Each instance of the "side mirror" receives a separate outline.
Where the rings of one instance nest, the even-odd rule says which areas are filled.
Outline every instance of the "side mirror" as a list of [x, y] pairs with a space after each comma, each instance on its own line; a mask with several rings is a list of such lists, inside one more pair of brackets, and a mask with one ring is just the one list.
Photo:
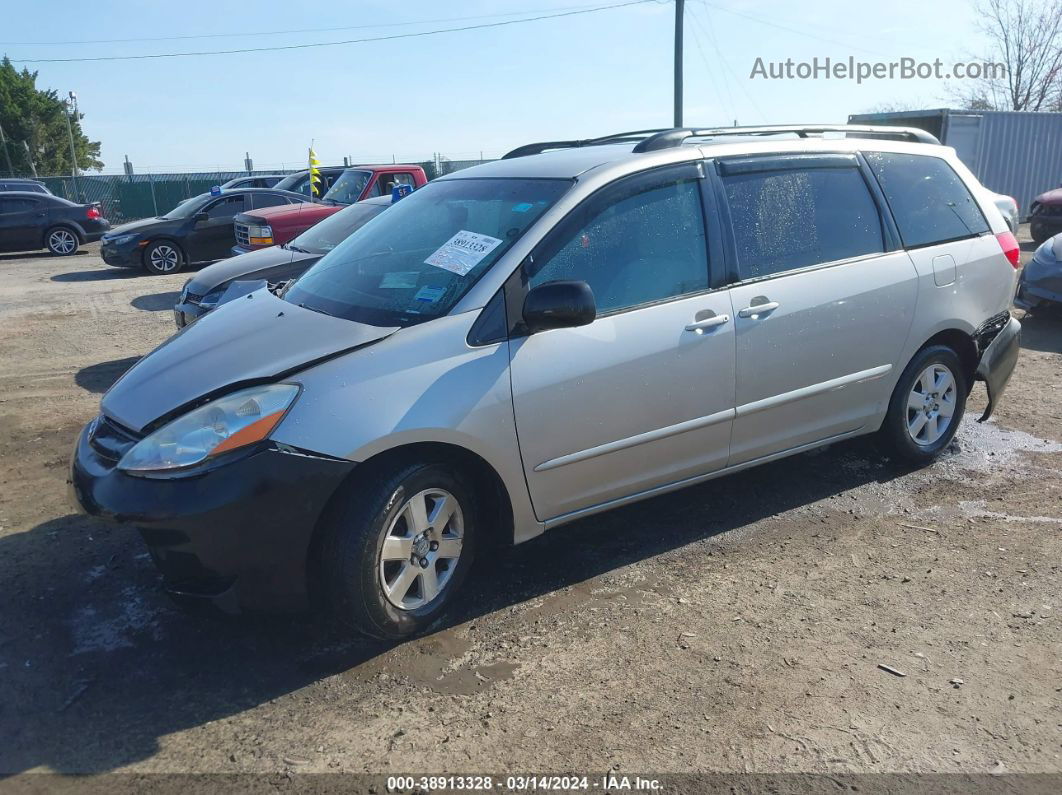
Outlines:
[[196, 224], [209, 220], [209, 216], [207, 212], [202, 211], [197, 213], [193, 216], [193, 220]]
[[596, 317], [596, 303], [590, 286], [584, 281], [554, 281], [545, 283], [531, 289], [526, 296], [523, 305], [522, 316], [529, 333], [551, 329], [583, 326], [592, 323]]

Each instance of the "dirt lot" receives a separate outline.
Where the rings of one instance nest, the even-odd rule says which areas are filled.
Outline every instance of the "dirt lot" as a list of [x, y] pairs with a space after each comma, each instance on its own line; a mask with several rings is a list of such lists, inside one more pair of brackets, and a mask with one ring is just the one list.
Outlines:
[[[1028, 318], [1020, 363], [1001, 412], [991, 424], [966, 421], [949, 456], [931, 468], [910, 473], [881, 458], [869, 441], [843, 444], [596, 517], [483, 561], [451, 626], [429, 637], [393, 647], [338, 637], [305, 619], [219, 621], [184, 614], [168, 603], [136, 532], [75, 515], [66, 495], [66, 466], [75, 434], [97, 411], [99, 396], [122, 371], [174, 331], [170, 309], [185, 276], [149, 277], [108, 269], [92, 248], [72, 258], [0, 254], [0, 772], [205, 771], [539, 772], [546, 771], [993, 771], [1062, 772], [1062, 320]], [[984, 405], [979, 385], [972, 408]]]

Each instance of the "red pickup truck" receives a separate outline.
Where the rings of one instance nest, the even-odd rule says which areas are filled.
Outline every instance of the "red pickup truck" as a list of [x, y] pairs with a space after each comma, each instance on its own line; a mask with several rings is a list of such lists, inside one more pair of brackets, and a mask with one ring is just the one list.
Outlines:
[[254, 210], [236, 215], [234, 219], [234, 230], [237, 245], [232, 249], [232, 254], [237, 255], [272, 246], [285, 244], [321, 220], [358, 201], [377, 196], [390, 195], [396, 185], [407, 184], [416, 189], [427, 183], [427, 176], [419, 165], [364, 165], [347, 168], [335, 181], [319, 202], [277, 206]]

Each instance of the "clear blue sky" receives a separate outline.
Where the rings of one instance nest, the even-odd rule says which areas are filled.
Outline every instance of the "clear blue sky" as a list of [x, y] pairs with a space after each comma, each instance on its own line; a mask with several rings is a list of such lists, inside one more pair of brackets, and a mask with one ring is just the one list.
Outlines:
[[[102, 142], [106, 171], [118, 171], [127, 153], [139, 170], [239, 169], [248, 150], [259, 168], [301, 163], [311, 139], [325, 164], [351, 154], [356, 162], [426, 159], [438, 151], [454, 159], [496, 155], [527, 141], [597, 135], [621, 130], [671, 125], [673, 3], [654, 3], [504, 27], [408, 39], [289, 51], [152, 60], [27, 64], [40, 72], [37, 85], [78, 93], [86, 134]], [[933, 108], [948, 104], [948, 86], [942, 81], [767, 81], [748, 78], [756, 57], [772, 60], [821, 58], [966, 60], [982, 49], [970, 0], [818, 0], [796, 3], [762, 0], [687, 0], [685, 122], [691, 124], [843, 122], [847, 115], [887, 103]], [[0, 50], [14, 60], [260, 47], [387, 35], [490, 22], [617, 2], [621, 0], [389, 1], [330, 2], [191, 0], [164, 3], [123, 0], [97, 0], [87, 5], [61, 0], [6, 3]], [[344, 31], [174, 39], [168, 37], [340, 27], [377, 26]], [[138, 38], [129, 42], [58, 45], [33, 42]]]

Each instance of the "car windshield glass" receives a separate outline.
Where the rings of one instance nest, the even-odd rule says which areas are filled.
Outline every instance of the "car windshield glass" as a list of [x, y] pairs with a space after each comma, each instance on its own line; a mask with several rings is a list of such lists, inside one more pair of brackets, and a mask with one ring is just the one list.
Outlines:
[[391, 204], [367, 203], [359, 203], [343, 209], [319, 222], [292, 240], [288, 247], [316, 254], [322, 254], [332, 250], [356, 230], [387, 208]]
[[352, 170], [345, 170], [323, 197], [325, 201], [330, 200], [344, 204], [353, 204], [358, 200], [372, 175], [371, 171]]
[[342, 318], [378, 326], [408, 326], [447, 314], [454, 304], [571, 185], [571, 180], [543, 179], [482, 179], [468, 178], [438, 181], [421, 188], [357, 230], [297, 280], [285, 297], [289, 302]]
[[187, 200], [177, 206], [165, 214], [159, 217], [165, 219], [180, 219], [190, 217], [200, 210], [202, 207], [211, 197], [211, 193], [204, 193]]

